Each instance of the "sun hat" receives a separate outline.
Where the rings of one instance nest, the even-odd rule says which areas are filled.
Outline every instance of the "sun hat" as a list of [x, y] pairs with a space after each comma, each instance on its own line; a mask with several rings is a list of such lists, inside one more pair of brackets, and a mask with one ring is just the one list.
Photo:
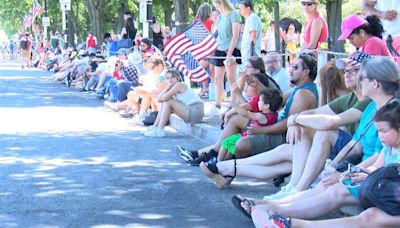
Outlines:
[[363, 25], [368, 23], [366, 20], [356, 15], [350, 15], [343, 20], [341, 26], [341, 30], [342, 34], [340, 35], [338, 39], [339, 41], [347, 39], [355, 29]]

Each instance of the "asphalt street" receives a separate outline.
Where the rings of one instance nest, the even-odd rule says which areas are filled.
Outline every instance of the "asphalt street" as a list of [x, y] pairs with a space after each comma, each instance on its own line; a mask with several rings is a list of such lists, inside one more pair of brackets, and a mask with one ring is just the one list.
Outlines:
[[227, 189], [219, 190], [203, 175], [199, 168], [188, 166], [176, 156], [175, 145], [179, 144], [191, 148], [198, 148], [206, 145], [202, 142], [168, 128], [166, 138], [147, 138], [139, 134], [143, 127], [130, 126], [127, 120], [121, 118], [116, 114], [103, 108], [101, 101], [96, 99], [94, 94], [78, 93], [76, 89], [68, 88], [62, 84], [51, 81], [51, 73], [26, 69], [21, 71], [20, 64], [0, 61], [0, 227], [244, 227], [252, 227], [252, 222], [233, 207], [230, 201], [232, 196], [236, 194], [258, 198], [277, 190], [268, 182], [237, 178]]

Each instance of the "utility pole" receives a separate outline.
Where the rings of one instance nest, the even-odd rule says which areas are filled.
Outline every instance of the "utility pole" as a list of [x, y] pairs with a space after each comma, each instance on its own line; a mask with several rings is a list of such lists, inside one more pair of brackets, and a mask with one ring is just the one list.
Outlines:
[[47, 15], [47, 0], [44, 0], [44, 17], [42, 17], [42, 23], [44, 30], [43, 38], [45, 42], [47, 39], [47, 28], [50, 24], [49, 16], [48, 18]]
[[139, 19], [142, 24], [143, 33], [143, 37], [147, 37], [150, 39], [152, 39], [152, 34], [153, 34], [151, 30], [152, 18], [153, 14], [152, 13], [152, 0], [140, 0]]

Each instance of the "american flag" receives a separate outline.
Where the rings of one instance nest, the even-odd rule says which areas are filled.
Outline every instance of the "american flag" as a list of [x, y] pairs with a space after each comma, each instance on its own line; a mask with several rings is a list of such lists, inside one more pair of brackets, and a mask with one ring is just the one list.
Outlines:
[[30, 27], [32, 22], [32, 16], [33, 15], [29, 14], [25, 16], [23, 20], [23, 28], [25, 29]]
[[176, 35], [169, 40], [166, 44], [164, 48], [164, 54], [171, 62], [175, 67], [193, 82], [201, 82], [207, 79], [209, 75], [199, 63], [201, 59], [202, 60], [212, 55], [217, 47], [216, 41], [213, 37], [204, 27], [198, 20], [190, 26], [182, 33]]
[[44, 8], [36, 1], [34, 1], [33, 4], [32, 12], [33, 16], [32, 21], [34, 21], [36, 17], [42, 15], [40, 14], [44, 13]]

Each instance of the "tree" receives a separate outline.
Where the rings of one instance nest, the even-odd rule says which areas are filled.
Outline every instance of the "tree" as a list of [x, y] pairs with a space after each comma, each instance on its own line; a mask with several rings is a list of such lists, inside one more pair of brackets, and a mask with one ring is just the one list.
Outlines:
[[189, 5], [187, 0], [173, 0], [175, 6], [175, 10], [176, 22], [179, 22], [177, 28], [177, 32], [179, 32], [183, 30], [188, 26], [189, 22]]
[[327, 18], [328, 28], [332, 43], [332, 47], [333, 47], [335, 51], [342, 52], [344, 52], [344, 46], [343, 42], [338, 42], [337, 39], [340, 35], [341, 34], [341, 30], [342, 12], [342, 0], [327, 0], [326, 3]]
[[104, 0], [86, 0], [88, 8], [87, 6], [87, 8], [89, 16], [91, 21], [92, 27], [92, 33], [100, 40], [102, 40], [103, 30], [102, 32], [101, 19], [101, 10], [102, 10], [104, 6], [106, 1]]

